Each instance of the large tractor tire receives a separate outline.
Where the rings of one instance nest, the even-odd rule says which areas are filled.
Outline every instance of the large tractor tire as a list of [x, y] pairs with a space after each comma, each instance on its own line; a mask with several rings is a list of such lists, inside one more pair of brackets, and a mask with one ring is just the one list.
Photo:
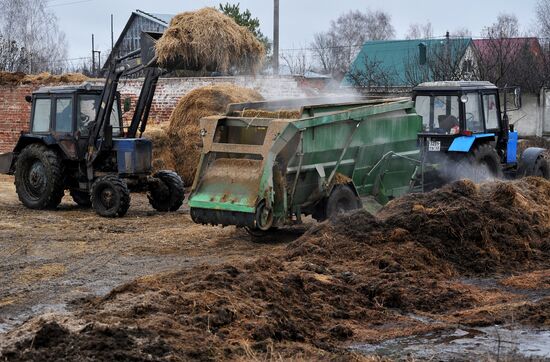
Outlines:
[[16, 191], [21, 202], [27, 207], [33, 209], [55, 209], [60, 203], [64, 195], [64, 178], [62, 161], [57, 152], [41, 144], [31, 144], [23, 149], [19, 155], [16, 164], [15, 181]]
[[183, 182], [179, 175], [172, 171], [158, 171], [153, 177], [159, 180], [159, 184], [148, 192], [148, 198], [151, 205], [154, 209], [161, 212], [176, 211], [182, 206], [185, 197], [184, 192], [185, 191]]
[[333, 189], [326, 203], [326, 217], [330, 219], [335, 217], [341, 214], [345, 213], [362, 208], [362, 203], [360, 198], [356, 194], [352, 188], [348, 185], [336, 185]]
[[476, 146], [473, 149], [469, 154], [459, 159], [454, 172], [454, 180], [466, 178], [470, 179], [475, 182], [480, 182], [495, 178], [499, 179], [503, 177], [503, 171], [499, 156], [494, 148], [490, 143], [484, 143]]
[[91, 198], [89, 193], [87, 192], [75, 189], [70, 189], [70, 194], [74, 202], [78, 205], [83, 208], [88, 208], [92, 206]]
[[550, 165], [548, 160], [545, 155], [548, 151], [544, 149], [540, 148], [527, 148], [523, 153], [520, 160], [517, 175], [517, 177], [521, 177], [532, 176], [545, 178], [550, 180]]
[[111, 218], [124, 216], [128, 210], [130, 205], [130, 193], [125, 181], [114, 175], [108, 175], [99, 178], [92, 184], [91, 197], [92, 206], [97, 213], [102, 216]]
[[544, 157], [539, 157], [536, 162], [534, 168], [534, 172], [532, 176], [541, 177], [550, 180], [550, 168], [549, 161]]

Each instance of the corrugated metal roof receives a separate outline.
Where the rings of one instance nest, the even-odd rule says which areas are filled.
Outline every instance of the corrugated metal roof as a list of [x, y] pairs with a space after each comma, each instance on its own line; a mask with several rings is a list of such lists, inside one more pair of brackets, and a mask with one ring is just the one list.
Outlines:
[[[426, 39], [402, 40], [368, 41], [363, 46], [345, 77], [342, 84], [347, 86], [352, 85], [350, 78], [348, 78], [350, 72], [354, 70], [366, 70], [365, 63], [365, 59], [379, 63], [379, 68], [387, 73], [390, 79], [388, 86], [402, 86], [406, 84], [406, 70], [409, 65], [419, 55], [419, 44], [426, 44], [428, 57], [430, 53], [429, 49], [435, 49], [446, 44], [447, 39], [442, 39]], [[453, 38], [448, 40], [450, 41], [451, 57], [458, 57], [462, 58], [466, 49], [472, 42], [472, 38]], [[418, 68], [423, 65], [417, 64]]]
[[134, 13], [139, 14], [137, 15], [143, 16], [153, 21], [165, 26], [168, 26], [171, 20], [175, 15], [171, 14], [167, 14], [151, 13], [143, 11], [139, 9], [137, 9]]

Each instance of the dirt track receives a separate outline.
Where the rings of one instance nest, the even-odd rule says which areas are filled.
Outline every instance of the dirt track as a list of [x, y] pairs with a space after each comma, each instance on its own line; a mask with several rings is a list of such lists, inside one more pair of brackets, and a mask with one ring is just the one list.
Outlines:
[[[282, 243], [254, 243], [245, 232], [231, 228], [224, 229], [200, 226], [192, 222], [185, 207], [179, 213], [161, 214], [151, 208], [145, 195], [133, 194], [131, 207], [126, 217], [121, 219], [105, 219], [98, 216], [91, 210], [78, 208], [67, 195], [58, 211], [35, 211], [24, 208], [18, 200], [11, 177], [1, 176], [0, 184], [0, 286], [0, 333], [31, 316], [50, 311], [63, 312], [68, 302], [85, 296], [106, 294], [114, 287], [142, 275], [205, 264], [214, 264], [235, 260], [247, 260], [283, 247]], [[287, 234], [288, 239], [294, 239], [297, 235]]]

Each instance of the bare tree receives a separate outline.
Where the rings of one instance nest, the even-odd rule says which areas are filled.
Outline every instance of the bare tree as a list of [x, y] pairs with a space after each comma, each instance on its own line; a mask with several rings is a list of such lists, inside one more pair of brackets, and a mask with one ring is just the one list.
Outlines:
[[453, 39], [448, 37], [441, 40], [424, 43], [419, 44], [419, 48], [424, 46], [424, 50], [419, 49], [411, 52], [404, 62], [405, 75], [404, 83], [410, 86], [415, 86], [420, 83], [430, 81], [446, 81], [469, 80], [475, 78], [472, 65], [469, 59], [464, 58], [470, 43], [463, 39]]
[[537, 92], [548, 77], [545, 69], [549, 69], [546, 62], [547, 57], [536, 38], [519, 38], [519, 27], [517, 19], [514, 15], [500, 14], [496, 23], [484, 29], [484, 39], [476, 41], [478, 54], [479, 64], [478, 70], [480, 79], [488, 80], [499, 86], [514, 85], [521, 86], [526, 92]]
[[490, 26], [485, 28], [483, 32], [486, 37], [501, 38], [511, 38], [519, 36], [519, 25], [517, 17], [512, 14], [508, 14], [502, 13], [497, 16], [497, 21]]
[[471, 38], [472, 36], [472, 31], [465, 27], [461, 27], [463, 28], [458, 28], [451, 32], [451, 37], [458, 38]]
[[363, 44], [369, 40], [384, 40], [393, 38], [395, 34], [395, 30], [391, 23], [391, 16], [387, 13], [380, 11], [371, 11], [363, 12], [356, 10], [343, 14], [331, 23], [330, 29], [325, 33], [316, 34], [311, 46], [313, 50], [314, 57], [320, 65], [320, 71], [331, 74], [336, 77], [341, 77], [348, 69], [350, 65], [360, 51]]
[[11, 72], [21, 72], [26, 70], [28, 66], [28, 55], [25, 49], [19, 45], [15, 40], [11, 41], [7, 39], [0, 35], [0, 70]]
[[418, 23], [414, 23], [409, 25], [409, 29], [406, 36], [406, 39], [428, 39], [433, 38], [434, 34], [433, 33], [433, 28], [431, 22], [428, 21], [427, 23], [423, 24]]
[[397, 77], [397, 73], [395, 69], [385, 68], [383, 63], [377, 59], [372, 59], [365, 55], [361, 60], [361, 64], [359, 64], [349, 71], [346, 76], [348, 81], [355, 87], [370, 90], [373, 88], [378, 88], [376, 89], [384, 88], [386, 89], [393, 84], [393, 82]]
[[289, 69], [291, 75], [300, 75], [302, 76], [312, 69], [309, 59], [305, 51], [300, 51], [296, 53], [287, 53], [281, 54], [281, 57]]
[[32, 73], [43, 71], [60, 72], [64, 69], [65, 65], [62, 60], [66, 58], [67, 54], [67, 44], [64, 33], [59, 30], [55, 14], [48, 9], [46, 0], [0, 0], [0, 7], [3, 11], [0, 14], [0, 32], [4, 38], [11, 42], [15, 41], [19, 46], [25, 49], [27, 61], [27, 72]]
[[550, 38], [550, 0], [539, 0], [536, 5], [535, 9], [537, 21], [537, 30], [541, 38]]

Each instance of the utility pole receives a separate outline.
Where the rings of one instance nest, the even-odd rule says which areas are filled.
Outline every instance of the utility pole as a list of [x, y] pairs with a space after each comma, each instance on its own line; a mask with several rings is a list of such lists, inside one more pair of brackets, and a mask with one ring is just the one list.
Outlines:
[[279, 0], [274, 0], [274, 18], [273, 41], [273, 75], [279, 75]]
[[92, 34], [92, 66], [91, 73], [94, 74], [95, 74], [95, 51], [94, 38], [94, 34]]
[[114, 18], [112, 13], [111, 16], [111, 53], [114, 48]]
[[[101, 51], [96, 51], [95, 49], [94, 34], [92, 34], [92, 68], [91, 73], [96, 77], [100, 68], [101, 58]], [[98, 58], [97, 71], [96, 68], [96, 64], [95, 59], [97, 53], [98, 54]]]

